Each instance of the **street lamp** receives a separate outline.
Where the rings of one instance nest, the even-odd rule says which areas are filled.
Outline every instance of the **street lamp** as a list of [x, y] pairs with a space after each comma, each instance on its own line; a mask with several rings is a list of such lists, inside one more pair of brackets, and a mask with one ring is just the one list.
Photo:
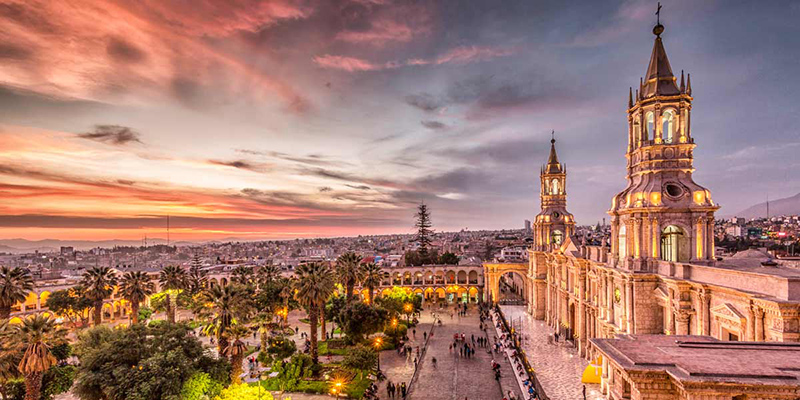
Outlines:
[[407, 302], [404, 306], [404, 311], [406, 312], [407, 316], [407, 322], [411, 323], [410, 322], [410, 317], [412, 310], [413, 312], [413, 308], [412, 304], [408, 303]]
[[376, 337], [374, 343], [375, 348], [377, 355], [377, 370], [380, 371], [380, 350], [382, 346], [382, 338], [378, 337]]

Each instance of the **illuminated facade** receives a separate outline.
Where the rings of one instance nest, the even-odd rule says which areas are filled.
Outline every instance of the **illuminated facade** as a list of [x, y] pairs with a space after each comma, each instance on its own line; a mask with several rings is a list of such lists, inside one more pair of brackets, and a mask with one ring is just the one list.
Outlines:
[[561, 246], [565, 239], [574, 233], [574, 217], [566, 210], [566, 166], [559, 162], [555, 147], [555, 140], [553, 136], [549, 157], [546, 164], [542, 166], [540, 173], [540, 182], [541, 186], [540, 195], [541, 212], [535, 217], [534, 226], [534, 249], [541, 251], [548, 251]]
[[680, 86], [677, 85], [661, 37], [663, 26], [659, 25], [653, 30], [656, 37], [645, 80], [640, 82], [634, 96], [630, 88], [628, 104], [627, 187], [612, 199], [611, 214], [611, 244], [612, 262], [625, 270], [651, 272], [656, 270], [656, 260], [714, 264], [714, 213], [719, 207], [713, 203], [709, 190], [695, 183], [692, 177], [694, 140], [691, 130], [691, 79], [685, 80], [682, 72]]
[[[729, 258], [715, 260], [713, 241], [714, 212], [720, 207], [712, 202], [710, 192], [692, 180], [694, 140], [691, 130], [691, 83], [681, 75], [680, 85], [673, 75], [662, 41], [663, 26], [659, 25], [654, 30], [656, 37], [646, 76], [635, 93], [631, 90], [627, 107], [628, 133], [626, 188], [613, 198], [611, 207], [612, 227], [610, 244], [586, 246], [578, 237], [566, 236], [560, 246], [553, 246], [551, 233], [556, 229], [546, 217], [556, 210], [561, 214], [566, 212], [565, 172], [557, 162], [553, 143], [550, 160], [542, 172], [542, 211], [536, 219], [535, 240], [529, 252], [524, 295], [531, 317], [545, 321], [548, 326], [576, 347], [580, 356], [593, 360], [604, 353], [602, 392], [611, 399], [738, 399], [749, 390], [766, 390], [762, 382], [758, 388], [708, 382], [694, 386], [682, 383], [671, 386], [653, 381], [655, 372], [639, 374], [639, 365], [629, 366], [615, 358], [619, 353], [605, 351], [596, 345], [617, 337], [659, 341], [664, 335], [703, 336], [703, 340], [775, 342], [800, 342], [800, 270], [774, 262], [769, 254], [755, 250], [741, 252]], [[519, 272], [514, 265], [485, 264], [487, 288], [496, 302], [496, 274], [506, 271]], [[557, 183], [557, 191], [553, 190], [553, 178]], [[647, 362], [650, 353], [641, 356]]]

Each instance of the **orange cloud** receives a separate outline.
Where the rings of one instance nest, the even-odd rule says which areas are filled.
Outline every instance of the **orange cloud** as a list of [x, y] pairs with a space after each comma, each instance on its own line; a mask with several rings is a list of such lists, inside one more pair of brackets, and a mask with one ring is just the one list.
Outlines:
[[192, 94], [194, 87], [209, 87], [218, 92], [235, 94], [246, 87], [249, 93], [254, 89], [279, 98], [290, 110], [301, 112], [308, 109], [307, 100], [292, 85], [219, 50], [207, 39], [236, 40], [234, 33], [241, 31], [255, 31], [283, 20], [304, 18], [313, 11], [310, 7], [291, 1], [253, 1], [215, 2], [211, 1], [181, 2], [165, 1], [125, 2], [81, 0], [70, 2], [32, 0], [10, 0], [0, 7], [0, 45], [12, 44], [26, 51], [11, 61], [0, 64], [0, 84], [23, 89], [58, 98], [79, 99], [113, 103], [138, 103], [166, 96], [180, 100]]

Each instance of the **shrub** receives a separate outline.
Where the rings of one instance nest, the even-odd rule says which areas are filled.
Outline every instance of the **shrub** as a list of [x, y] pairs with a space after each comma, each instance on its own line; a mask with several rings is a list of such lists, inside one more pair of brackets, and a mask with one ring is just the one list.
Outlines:
[[282, 337], [269, 338], [269, 347], [267, 350], [268, 353], [272, 355], [277, 359], [284, 359], [294, 354], [297, 350], [295, 342], [293, 340]]

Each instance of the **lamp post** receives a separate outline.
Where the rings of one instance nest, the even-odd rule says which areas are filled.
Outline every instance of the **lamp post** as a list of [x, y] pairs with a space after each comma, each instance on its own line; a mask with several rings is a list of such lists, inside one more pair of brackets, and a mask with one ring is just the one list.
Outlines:
[[404, 311], [406, 312], [407, 316], [407, 321], [410, 325], [410, 317], [412, 310], [413, 312], [413, 308], [412, 304], [408, 303], [407, 302], [404, 306]]
[[377, 369], [379, 373], [380, 371], [380, 350], [382, 346], [382, 338], [378, 337], [374, 340], [374, 344], [377, 356]]

